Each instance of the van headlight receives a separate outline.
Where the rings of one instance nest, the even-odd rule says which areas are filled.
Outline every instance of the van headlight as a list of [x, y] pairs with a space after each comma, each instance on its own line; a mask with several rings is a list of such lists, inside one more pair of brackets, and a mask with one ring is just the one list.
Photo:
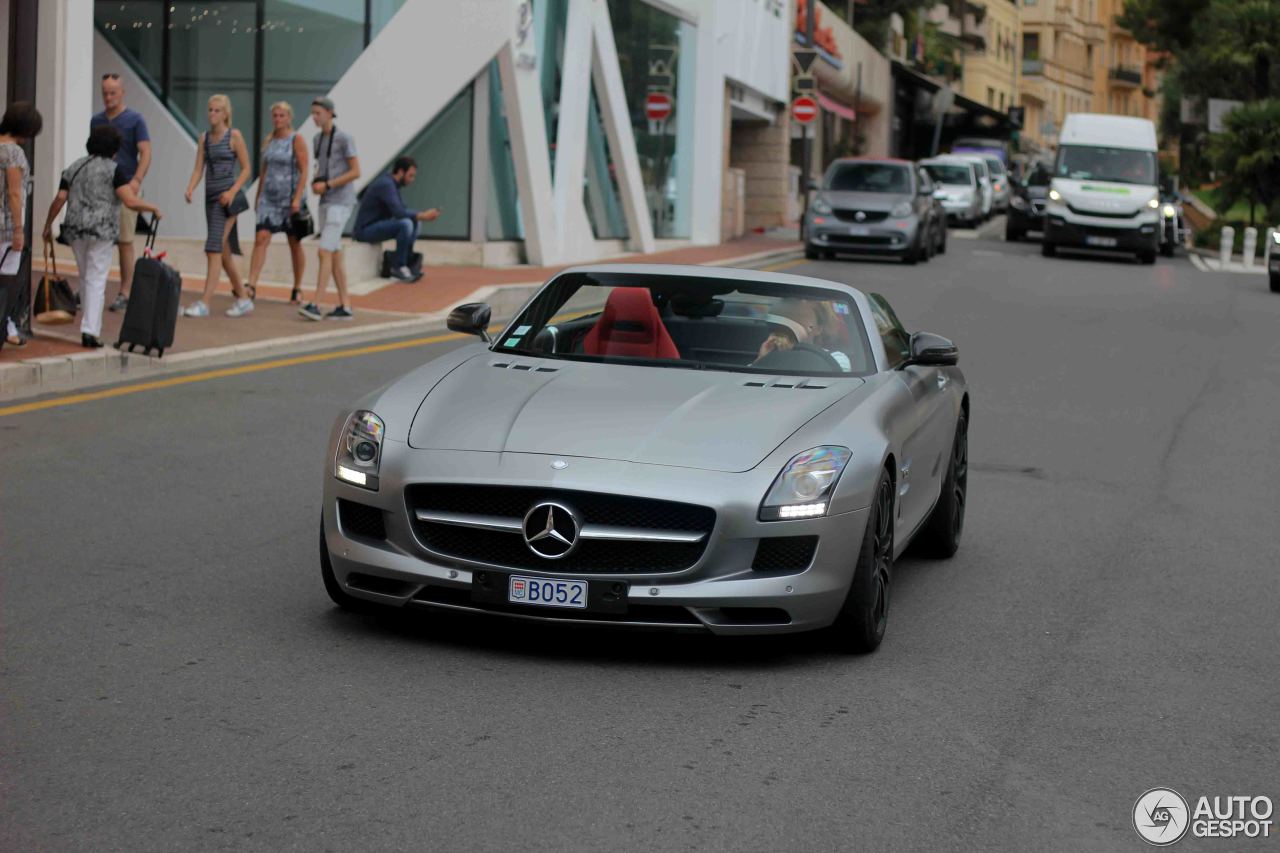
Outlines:
[[1062, 200], [1061, 194], [1055, 189], [1050, 189], [1048, 193], [1048, 197], [1051, 201], [1058, 202]]
[[1150, 209], [1155, 210], [1159, 209], [1160, 203], [1157, 198], [1153, 198], [1148, 201], [1147, 205]]
[[358, 410], [349, 417], [340, 436], [335, 456], [335, 476], [345, 482], [374, 491], [378, 490], [378, 473], [385, 427], [384, 422], [375, 413], [365, 410]]
[[761, 504], [758, 516], [761, 521], [789, 520], [819, 517], [827, 514], [831, 497], [839, 477], [851, 456], [851, 450], [838, 446], [821, 446], [798, 454], [789, 461], [772, 485]]

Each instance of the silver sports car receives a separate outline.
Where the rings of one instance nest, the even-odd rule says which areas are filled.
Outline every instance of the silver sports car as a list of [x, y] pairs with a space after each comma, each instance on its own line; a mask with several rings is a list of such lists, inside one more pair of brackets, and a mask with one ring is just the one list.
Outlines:
[[736, 634], [828, 629], [836, 645], [852, 651], [873, 651], [885, 634], [894, 560], [913, 542], [921, 552], [949, 558], [959, 546], [966, 498], [969, 397], [952, 342], [927, 332], [908, 333], [883, 297], [820, 279], [752, 271], [674, 266], [610, 265], [570, 269], [547, 282], [498, 336], [489, 339], [490, 308], [475, 303], [454, 310], [448, 326], [483, 338], [421, 366], [344, 412], [334, 425], [325, 466], [320, 558], [328, 595], [344, 608], [374, 603], [495, 614], [527, 619]]

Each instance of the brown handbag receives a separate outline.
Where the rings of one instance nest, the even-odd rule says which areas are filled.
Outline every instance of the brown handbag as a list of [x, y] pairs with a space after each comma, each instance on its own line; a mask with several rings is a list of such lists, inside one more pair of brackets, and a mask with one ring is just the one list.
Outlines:
[[52, 242], [45, 241], [44, 247], [45, 273], [41, 278], [36, 290], [33, 308], [35, 322], [47, 325], [67, 324], [73, 322], [78, 310], [78, 301], [67, 280], [58, 275]]

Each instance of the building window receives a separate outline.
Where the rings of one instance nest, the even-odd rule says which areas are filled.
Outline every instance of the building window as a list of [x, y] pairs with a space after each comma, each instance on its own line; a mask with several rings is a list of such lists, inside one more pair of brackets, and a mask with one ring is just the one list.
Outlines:
[[[401, 194], [406, 206], [416, 209], [441, 208], [441, 216], [433, 222], [424, 223], [420, 233], [424, 237], [468, 239], [470, 234], [471, 143], [473, 88], [469, 83], [423, 130], [401, 153], [414, 158], [420, 164], [417, 178], [411, 186], [403, 188]], [[360, 128], [352, 130], [359, 146]], [[390, 163], [381, 165], [384, 171]]]
[[100, 32], [149, 84], [159, 94], [163, 76], [163, 48], [164, 14], [162, 4], [156, 0], [135, 2], [99, 2], [95, 4], [95, 22]]
[[628, 231], [616, 177], [617, 169], [607, 137], [593, 84], [589, 103], [588, 130], [583, 197], [584, 206], [595, 237], [599, 239], [627, 239]]
[[[279, 100], [292, 104], [297, 124], [307, 117], [312, 99], [328, 92], [360, 55], [364, 47], [364, 0], [330, 0], [326, 3], [265, 0], [264, 7], [262, 105], [261, 128], [270, 128], [270, 106]], [[361, 128], [346, 128], [356, 136], [358, 145]], [[338, 103], [336, 108], [340, 123], [344, 105]]]
[[[255, 42], [253, 27], [257, 11], [255, 2], [191, 3], [171, 3], [170, 62], [171, 87], [169, 93], [169, 107], [175, 108], [201, 133], [208, 125], [206, 110], [208, 98], [215, 94], [225, 94], [230, 98], [233, 109], [233, 122], [249, 140], [259, 139], [255, 115]], [[250, 141], [250, 151], [259, 147]]]
[[993, 87], [987, 87], [986, 92], [986, 100], [988, 106], [994, 106], [995, 102], [995, 93]]
[[370, 11], [369, 26], [371, 40], [376, 37], [405, 2], [405, 0], [370, 0]]
[[1023, 35], [1023, 58], [1027, 60], [1040, 60], [1040, 45], [1038, 33], [1027, 33]]
[[487, 100], [489, 112], [488, 147], [489, 188], [486, 209], [486, 238], [490, 240], [523, 240], [523, 227], [518, 206], [518, 186], [515, 173], [510, 134], [505, 112], [498, 62], [494, 59], [489, 66]]
[[[692, 157], [692, 119], [696, 105], [694, 95], [695, 27], [657, 8], [630, 0], [609, 0], [608, 4], [648, 207], [656, 238], [688, 237], [691, 233]], [[658, 81], [655, 85], [670, 86], [674, 100], [674, 112], [664, 123], [652, 124], [646, 119], [644, 104], [651, 85], [650, 65], [669, 58], [669, 79]]]
[[1004, 92], [999, 92], [999, 109], [1004, 112], [1005, 106], [1005, 102], [1006, 96]]

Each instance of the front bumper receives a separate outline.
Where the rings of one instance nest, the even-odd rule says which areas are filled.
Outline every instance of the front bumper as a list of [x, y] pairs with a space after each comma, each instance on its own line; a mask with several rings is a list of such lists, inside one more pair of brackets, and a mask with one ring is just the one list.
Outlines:
[[914, 216], [903, 219], [887, 219], [881, 222], [864, 224], [845, 222], [832, 215], [821, 216], [809, 215], [806, 232], [809, 245], [817, 249], [872, 254], [902, 254], [915, 244], [920, 221]]
[[949, 220], [973, 221], [981, 217], [981, 204], [976, 200], [957, 200], [945, 199], [940, 202]]
[[1120, 226], [1113, 220], [1102, 220], [1072, 221], [1051, 212], [1046, 216], [1045, 241], [1060, 247], [1141, 253], [1157, 251], [1160, 240], [1160, 223], [1154, 220], [1129, 222]]
[[[817, 629], [832, 624], [847, 594], [869, 510], [833, 504], [836, 515], [806, 520], [763, 522], [756, 520], [759, 498], [772, 480], [765, 471], [736, 474], [567, 457], [571, 464], [563, 471], [552, 471], [547, 455], [410, 451], [415, 470], [430, 470], [432, 477], [406, 477], [384, 456], [379, 492], [370, 492], [326, 476], [323, 512], [325, 538], [336, 579], [348, 595], [386, 605], [420, 607], [494, 614], [539, 621], [735, 634], [783, 633]], [[631, 573], [564, 573], [495, 566], [442, 556], [427, 550], [414, 531], [406, 499], [406, 485], [425, 482], [474, 483], [600, 491], [604, 485], [616, 493], [686, 502], [714, 508], [718, 516], [702, 556], [687, 570], [659, 574]], [[486, 571], [490, 576], [508, 574], [626, 584], [626, 609], [620, 613], [598, 613], [510, 604], [495, 606], [473, 599], [473, 586]], [[761, 537], [818, 536], [817, 547], [807, 567], [785, 572], [756, 571], [752, 566]], [[340, 498], [382, 511], [386, 539], [374, 540], [345, 529], [337, 507]]]

